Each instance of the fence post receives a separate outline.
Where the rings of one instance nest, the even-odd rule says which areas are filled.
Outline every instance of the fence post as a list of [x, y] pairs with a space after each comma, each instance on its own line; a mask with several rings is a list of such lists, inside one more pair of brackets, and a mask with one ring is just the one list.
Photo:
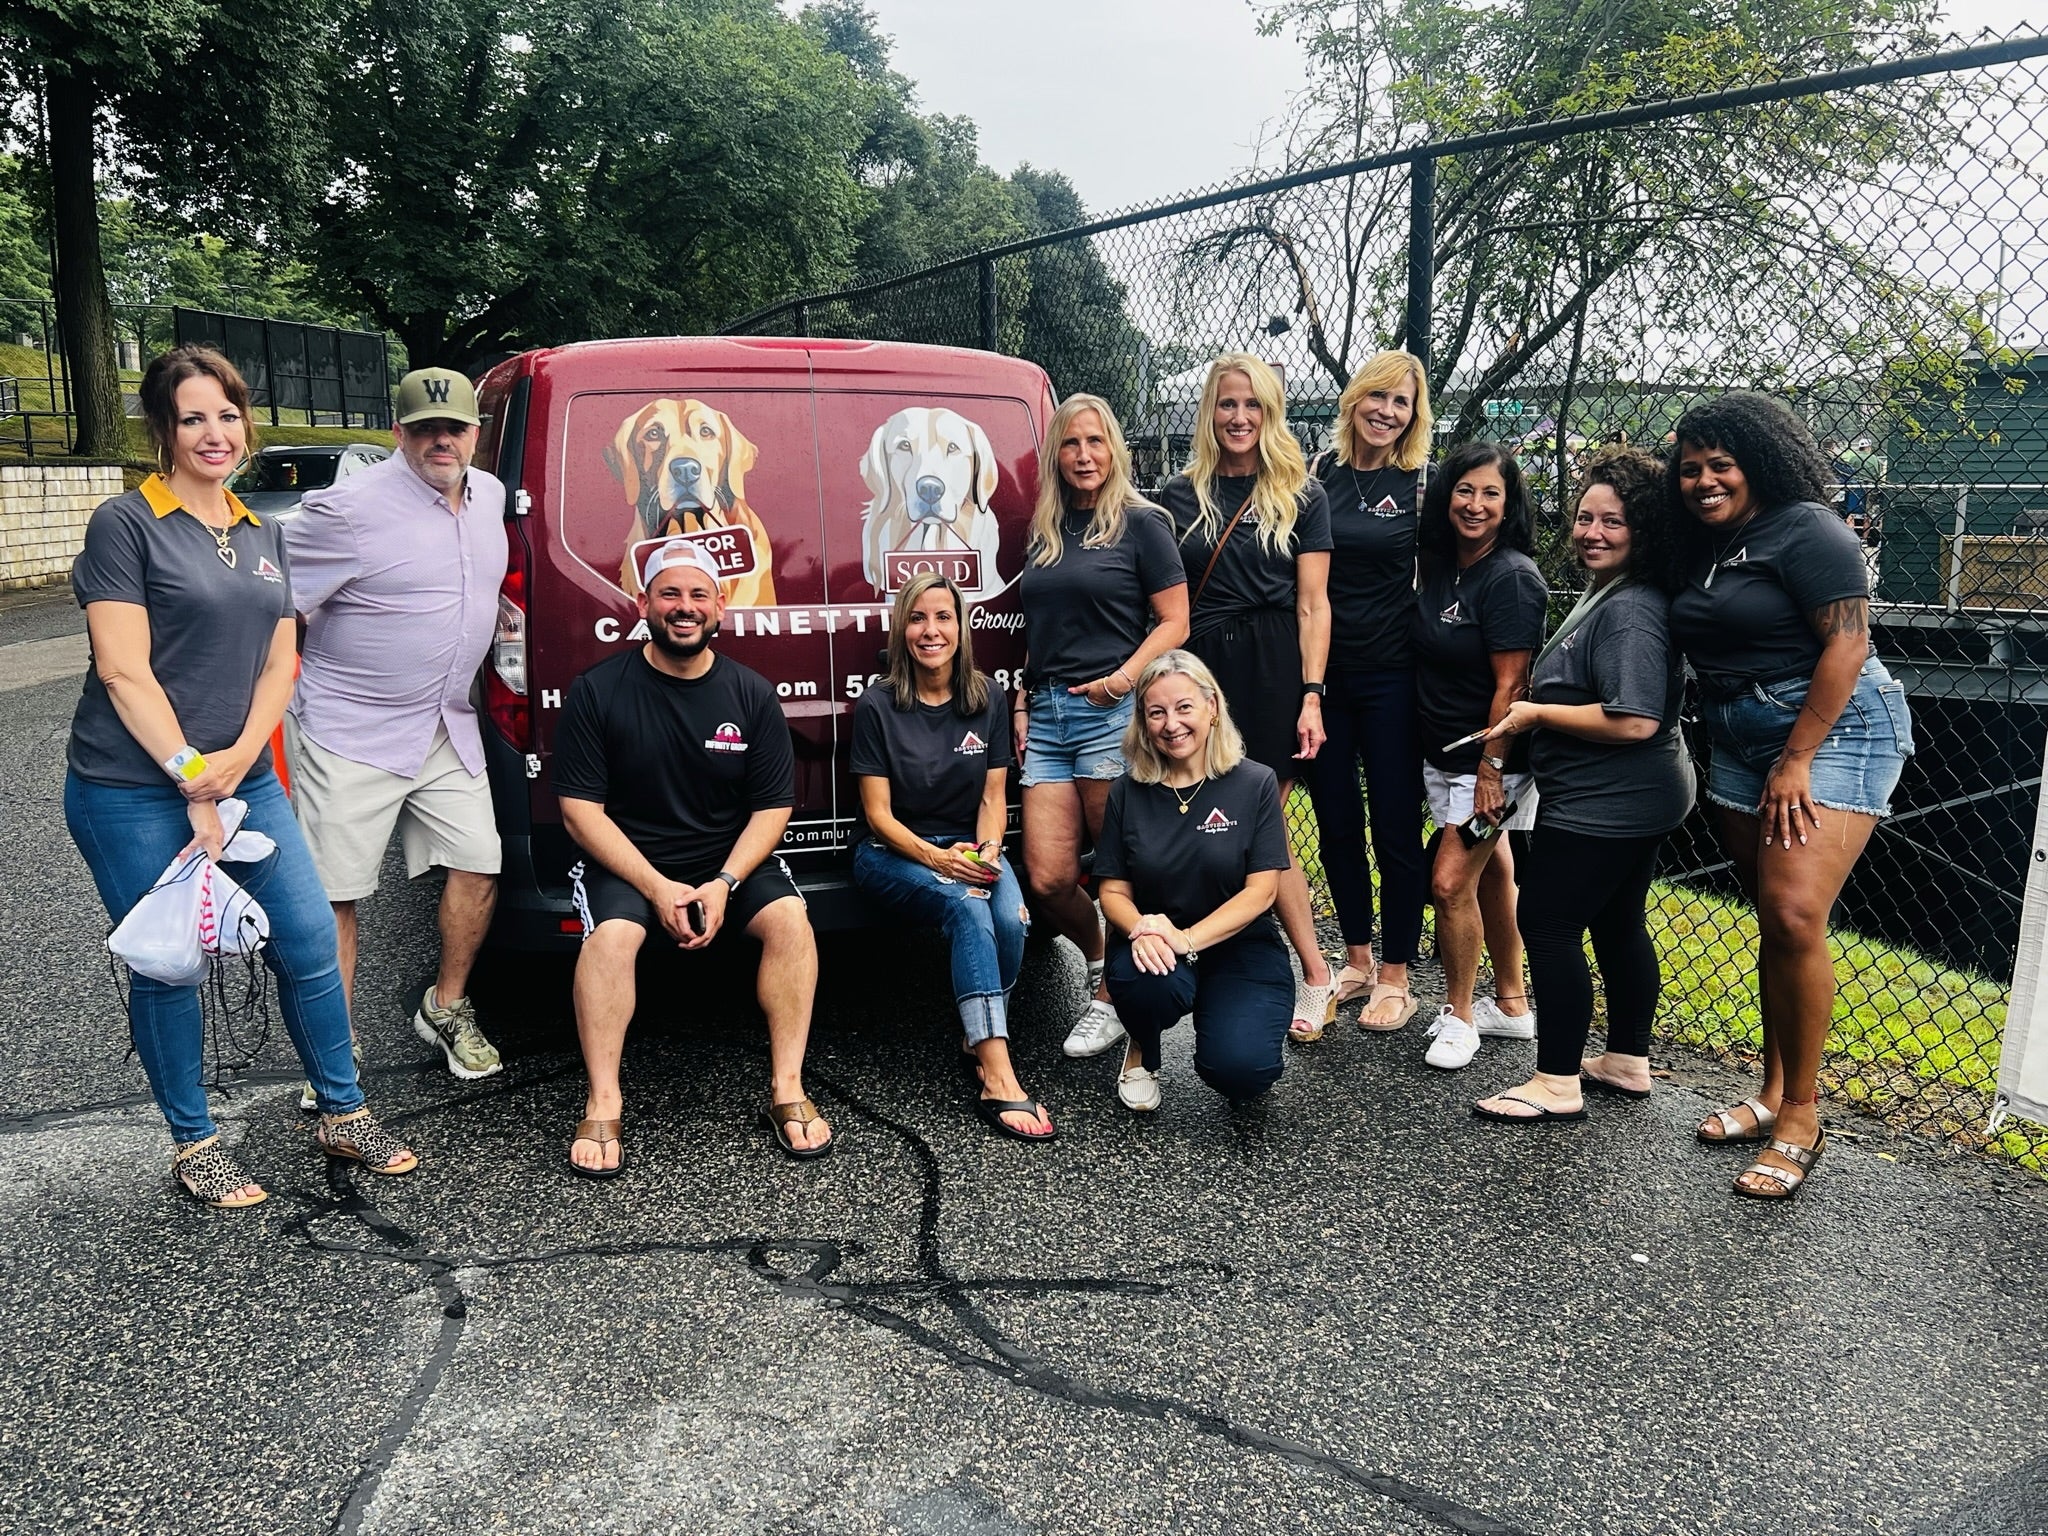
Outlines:
[[799, 337], [806, 337], [810, 336], [809, 323], [809, 305], [800, 303], [796, 306], [794, 317], [794, 334]]
[[994, 352], [999, 350], [999, 316], [995, 266], [993, 260], [983, 259], [977, 265], [979, 279], [980, 343], [983, 350]]
[[1410, 214], [1405, 331], [1405, 347], [1418, 361], [1426, 378], [1430, 370], [1434, 272], [1433, 245], [1434, 197], [1436, 177], [1436, 158], [1425, 154], [1411, 161]]

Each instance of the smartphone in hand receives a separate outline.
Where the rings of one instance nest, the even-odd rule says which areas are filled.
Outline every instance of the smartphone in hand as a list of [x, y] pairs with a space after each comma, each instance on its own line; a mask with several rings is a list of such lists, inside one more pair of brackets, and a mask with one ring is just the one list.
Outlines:
[[686, 924], [693, 935], [702, 936], [707, 929], [707, 917], [704, 905], [701, 900], [692, 900], [685, 905], [684, 912]]
[[1466, 848], [1473, 848], [1496, 837], [1500, 832], [1506, 821], [1512, 818], [1517, 809], [1517, 802], [1509, 801], [1498, 813], [1496, 818], [1488, 818], [1475, 814], [1457, 826], [1458, 835]]

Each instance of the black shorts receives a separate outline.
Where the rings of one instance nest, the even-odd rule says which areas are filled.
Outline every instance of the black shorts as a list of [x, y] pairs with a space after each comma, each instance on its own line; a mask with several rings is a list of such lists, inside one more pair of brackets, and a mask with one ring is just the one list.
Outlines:
[[1262, 610], [1228, 619], [1187, 642], [1186, 648], [1206, 663], [1215, 676], [1245, 742], [1247, 757], [1271, 769], [1282, 782], [1300, 779], [1308, 765], [1294, 755], [1298, 749], [1297, 726], [1303, 698], [1298, 618], [1293, 611]]
[[[571, 869], [572, 895], [587, 939], [605, 920], [625, 920], [651, 931], [667, 932], [656, 922], [651, 905], [633, 886], [593, 860], [583, 860]], [[756, 915], [776, 901], [793, 896], [803, 900], [783, 859], [772, 854], [731, 892], [719, 937], [746, 929]], [[694, 887], [716, 878], [717, 870], [686, 871], [655, 866], [664, 877]]]

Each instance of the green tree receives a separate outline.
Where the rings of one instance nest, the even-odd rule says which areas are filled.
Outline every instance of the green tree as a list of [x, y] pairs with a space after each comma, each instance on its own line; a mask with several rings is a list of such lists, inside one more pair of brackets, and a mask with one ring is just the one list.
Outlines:
[[[1101, 394], [1129, 427], [1136, 428], [1150, 382], [1158, 376], [1148, 340], [1128, 316], [1126, 287], [1114, 279], [1090, 240], [1073, 240], [1040, 247], [1021, 256], [1029, 278], [1021, 325], [1020, 353], [1043, 366], [1061, 394], [1082, 391]], [[1088, 221], [1087, 211], [1066, 176], [1023, 166], [1010, 176], [1010, 185], [1024, 205], [1029, 234], [1071, 229]]]
[[0, 154], [0, 331], [10, 342], [17, 333], [39, 333], [42, 313], [35, 302], [49, 299], [46, 223], [38, 213], [27, 168], [17, 157]]

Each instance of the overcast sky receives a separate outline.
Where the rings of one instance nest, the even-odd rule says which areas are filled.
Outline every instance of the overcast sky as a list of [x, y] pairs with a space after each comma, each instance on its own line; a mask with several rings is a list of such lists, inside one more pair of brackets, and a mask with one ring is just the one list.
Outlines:
[[[916, 82], [923, 110], [970, 117], [979, 127], [982, 159], [1003, 174], [1023, 163], [1067, 173], [1093, 214], [1156, 201], [1224, 180], [1251, 163], [1262, 123], [1278, 123], [1302, 79], [1302, 56], [1290, 37], [1259, 37], [1248, 0], [1036, 0], [1024, 7], [1007, 0], [864, 0], [894, 44], [893, 67]], [[1950, 29], [1967, 34], [1988, 26], [2002, 33], [2031, 20], [2037, 0], [1964, 0], [1950, 8]]]

